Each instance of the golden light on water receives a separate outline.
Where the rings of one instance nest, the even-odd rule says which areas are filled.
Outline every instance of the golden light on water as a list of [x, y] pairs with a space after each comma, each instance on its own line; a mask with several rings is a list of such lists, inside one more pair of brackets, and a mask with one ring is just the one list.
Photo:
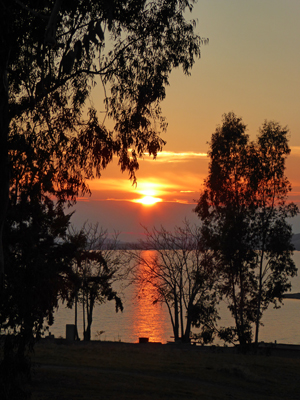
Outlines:
[[[150, 342], [165, 342], [166, 333], [170, 328], [169, 316], [167, 311], [160, 303], [154, 304], [156, 297], [156, 289], [147, 281], [138, 292], [134, 301], [132, 326], [133, 334], [137, 339], [143, 337], [148, 338]], [[153, 251], [143, 251], [143, 258], [147, 260], [147, 262], [151, 263], [151, 258], [153, 255]], [[141, 274], [147, 274], [144, 265], [140, 264], [138, 267]]]

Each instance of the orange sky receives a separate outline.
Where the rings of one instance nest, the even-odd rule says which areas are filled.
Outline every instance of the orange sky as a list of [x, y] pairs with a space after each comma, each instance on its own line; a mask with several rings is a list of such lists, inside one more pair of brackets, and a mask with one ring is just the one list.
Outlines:
[[[209, 38], [209, 45], [202, 47], [201, 59], [196, 61], [191, 76], [187, 77], [178, 69], [172, 73], [166, 99], [162, 104], [162, 110], [168, 121], [168, 130], [164, 136], [167, 143], [162, 154], [154, 162], [147, 155], [141, 163], [137, 176], [138, 184], [136, 188], [132, 187], [125, 174], [121, 174], [115, 160], [103, 173], [101, 179], [89, 182], [93, 193], [92, 198], [79, 200], [73, 220], [77, 225], [87, 220], [100, 223], [105, 229], [122, 231], [121, 239], [126, 240], [139, 237], [142, 230], [139, 224], [150, 225], [163, 225], [169, 228], [182, 222], [185, 217], [196, 223], [196, 217], [192, 211], [204, 178], [207, 174], [208, 159], [205, 155], [208, 149], [208, 142], [217, 125], [221, 123], [223, 113], [233, 111], [247, 124], [251, 140], [255, 139], [259, 126], [266, 120], [275, 120], [290, 129], [290, 144], [293, 151], [287, 162], [287, 175], [293, 186], [291, 199], [300, 202], [300, 179], [298, 174], [300, 151], [300, 57], [299, 48], [300, 26], [299, 22], [300, 8], [300, 0], [253, 0], [249, 1], [233, 0], [199, 0], [190, 17], [198, 19], [197, 31], [201, 36]], [[146, 195], [159, 197], [162, 201], [152, 206], [146, 206], [128, 201], [141, 198]], [[102, 109], [101, 91], [96, 88], [91, 100], [98, 109]], [[296, 219], [294, 225], [294, 232], [300, 232], [300, 223]]]

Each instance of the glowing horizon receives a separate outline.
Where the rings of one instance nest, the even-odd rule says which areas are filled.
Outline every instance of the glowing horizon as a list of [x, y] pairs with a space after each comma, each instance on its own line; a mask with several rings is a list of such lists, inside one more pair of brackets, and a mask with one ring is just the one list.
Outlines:
[[[207, 153], [195, 152], [180, 152], [164, 151], [164, 150], [160, 152], [159, 151], [155, 160], [157, 162], [175, 163], [192, 161], [198, 158], [205, 158], [207, 157]], [[146, 157], [148, 158], [143, 158], [143, 161], [152, 161], [152, 157]], [[149, 156], [149, 153], [145, 153], [145, 156]]]
[[[199, 21], [199, 36], [210, 37], [210, 44], [201, 48], [201, 58], [194, 65], [190, 76], [186, 77], [178, 67], [171, 72], [169, 84], [166, 88], [166, 97], [161, 104], [162, 113], [168, 124], [167, 132], [161, 132], [161, 136], [167, 143], [157, 155], [155, 161], [148, 153], [138, 159], [139, 168], [136, 172], [137, 186], [132, 185], [126, 172], [121, 174], [116, 155], [105, 170], [101, 171], [101, 179], [87, 182], [92, 192], [91, 203], [79, 198], [78, 203], [86, 212], [85, 218], [99, 219], [105, 226], [140, 234], [140, 223], [147, 226], [158, 225], [172, 226], [181, 223], [186, 216], [189, 220], [196, 217], [192, 210], [199, 197], [209, 173], [209, 152], [211, 139], [217, 128], [222, 122], [222, 114], [232, 111], [246, 123], [250, 141], [255, 140], [259, 129], [265, 120], [273, 120], [288, 128], [290, 133], [289, 142], [291, 152], [286, 161], [286, 175], [292, 186], [292, 190], [289, 194], [289, 200], [300, 204], [300, 181], [299, 177], [300, 147], [300, 137], [299, 100], [300, 82], [299, 78], [300, 56], [298, 49], [300, 2], [294, 1], [289, 2], [287, 7], [285, 2], [267, 0], [251, 4], [235, 0], [231, 2], [196, 2], [193, 9], [193, 17]], [[102, 86], [98, 85], [95, 91], [94, 104], [99, 110], [103, 110]], [[141, 199], [146, 196], [163, 199], [147, 208]], [[278, 57], [278, 48], [284, 49], [283, 57]], [[300, 233], [300, 214], [298, 226], [295, 231]], [[112, 131], [115, 122], [109, 119]], [[93, 217], [88, 216], [94, 211]]]
[[163, 199], [147, 195], [139, 199], [134, 199], [130, 202], [139, 203], [146, 206], [151, 206], [158, 203], [163, 201]]

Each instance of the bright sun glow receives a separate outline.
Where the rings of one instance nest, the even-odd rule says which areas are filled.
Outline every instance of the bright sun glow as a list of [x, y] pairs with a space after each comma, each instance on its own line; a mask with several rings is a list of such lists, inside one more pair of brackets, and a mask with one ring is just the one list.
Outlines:
[[133, 202], [140, 203], [146, 206], [150, 206], [162, 201], [162, 199], [147, 195], [140, 199], [137, 199], [133, 200]]
[[163, 201], [163, 199], [159, 197], [158, 197], [161, 193], [161, 185], [153, 182], [140, 182], [139, 185], [139, 189], [137, 192], [143, 197], [136, 199], [132, 200], [133, 202], [142, 204], [146, 206], [151, 206]]

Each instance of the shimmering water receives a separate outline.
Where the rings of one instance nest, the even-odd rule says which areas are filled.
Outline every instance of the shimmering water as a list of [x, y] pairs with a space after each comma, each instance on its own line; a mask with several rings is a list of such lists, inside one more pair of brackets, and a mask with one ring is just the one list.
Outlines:
[[[92, 339], [96, 339], [137, 343], [140, 337], [148, 337], [151, 342], [156, 341], [164, 343], [171, 340], [173, 334], [168, 312], [166, 307], [159, 304], [153, 305], [150, 286], [145, 288], [139, 297], [137, 294], [137, 289], [132, 286], [125, 290], [123, 298], [124, 304], [124, 311], [116, 313], [113, 302], [109, 302], [100, 306], [95, 306], [92, 328]], [[300, 344], [300, 300], [285, 299], [284, 304], [280, 309], [273, 309], [271, 305], [268, 310], [264, 313], [262, 321], [264, 326], [260, 328], [259, 341], [283, 343]], [[67, 309], [64, 305], [61, 305], [55, 315], [55, 323], [50, 328], [51, 333], [58, 337], [65, 337], [66, 324], [74, 324], [74, 310]], [[225, 326], [235, 325], [227, 309], [225, 304], [220, 304], [220, 313], [221, 319], [218, 325]], [[300, 292], [300, 276], [292, 278], [292, 292]], [[78, 320], [79, 337], [83, 338], [82, 327], [82, 313], [79, 307]], [[300, 267], [300, 252], [295, 252], [294, 259], [297, 266]], [[105, 331], [99, 336], [99, 331]]]

